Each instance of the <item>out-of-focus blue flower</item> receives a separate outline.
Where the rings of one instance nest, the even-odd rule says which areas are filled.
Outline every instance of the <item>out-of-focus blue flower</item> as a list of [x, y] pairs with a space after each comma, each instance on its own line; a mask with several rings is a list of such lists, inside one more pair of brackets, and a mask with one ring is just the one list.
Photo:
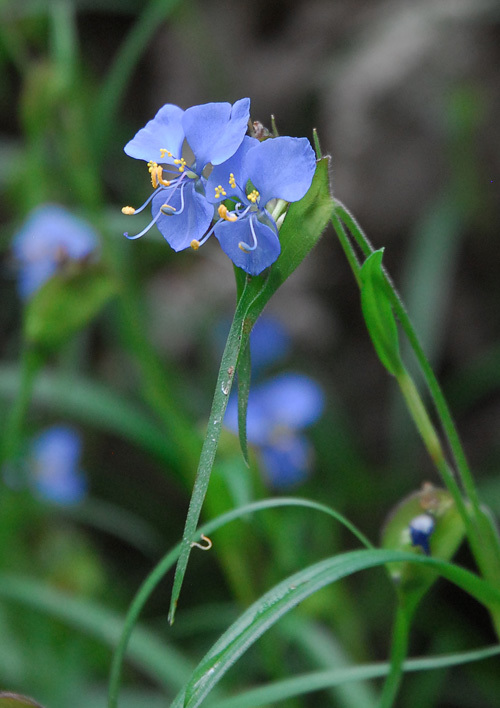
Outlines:
[[[317, 420], [321, 415], [324, 405], [324, 395], [319, 385], [314, 381], [305, 375], [284, 373], [250, 390], [247, 414], [247, 438], [250, 443], [259, 447], [265, 473], [270, 485], [275, 488], [284, 488], [295, 485], [303, 481], [309, 472], [312, 461], [312, 446], [302, 431]], [[237, 397], [232, 395], [228, 403], [225, 420], [225, 425], [236, 434], [238, 429]]]
[[409, 531], [411, 543], [414, 546], [422, 548], [422, 549], [426, 555], [430, 555], [430, 538], [435, 528], [435, 519], [429, 514], [421, 514], [412, 519], [409, 525]]
[[98, 238], [91, 226], [59, 205], [49, 204], [35, 208], [13, 240], [13, 254], [19, 266], [18, 289], [21, 298], [27, 299], [67, 262], [86, 259], [98, 247]]
[[78, 503], [85, 497], [87, 490], [86, 478], [80, 468], [81, 448], [81, 439], [77, 432], [68, 426], [58, 425], [46, 430], [33, 440], [29, 458], [29, 477], [30, 483], [36, 495], [47, 501], [62, 505], [68, 505]]
[[[126, 206], [122, 211], [126, 214], [140, 213], [151, 201], [153, 219], [146, 229], [134, 236], [127, 238], [138, 238], [148, 231], [154, 223], [172, 248], [177, 251], [192, 247], [197, 250], [201, 239], [211, 224], [214, 212], [213, 206], [205, 197], [206, 180], [202, 172], [208, 164], [217, 165], [231, 157], [240, 146], [248, 126], [250, 99], [244, 98], [232, 105], [228, 103], [210, 103], [191, 107], [185, 111], [179, 107], [171, 104], [164, 105], [152, 120], [147, 123], [124, 148], [127, 155], [147, 162], [154, 191], [148, 200], [137, 210]], [[183, 155], [183, 143], [186, 141], [194, 156], [189, 165]]]
[[252, 372], [257, 372], [270, 365], [271, 365], [285, 357], [289, 351], [291, 346], [291, 340], [290, 336], [284, 327], [277, 319], [267, 316], [263, 316], [258, 319], [251, 332], [250, 337], [250, 347], [252, 368]]
[[[316, 163], [313, 149], [306, 138], [279, 137], [261, 142], [254, 138], [246, 136], [236, 153], [222, 164], [215, 166], [208, 179], [206, 190], [207, 197], [214, 205], [226, 198], [231, 198], [236, 202], [234, 210], [230, 212], [223, 203], [218, 209], [220, 219], [214, 227], [214, 232], [224, 251], [235, 264], [251, 275], [258, 275], [278, 258], [281, 250], [275, 218], [283, 213], [284, 203], [298, 201], [307, 193], [313, 179]], [[283, 200], [277, 203], [273, 200]]]

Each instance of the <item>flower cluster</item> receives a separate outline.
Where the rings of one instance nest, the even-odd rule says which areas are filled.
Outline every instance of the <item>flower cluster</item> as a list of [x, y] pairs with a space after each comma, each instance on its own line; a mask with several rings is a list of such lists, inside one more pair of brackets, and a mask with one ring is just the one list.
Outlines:
[[[303, 431], [320, 417], [324, 406], [324, 395], [319, 385], [307, 376], [295, 373], [282, 373], [252, 388], [250, 392], [247, 411], [247, 440], [258, 448], [268, 484], [275, 489], [285, 489], [302, 483], [310, 472], [313, 459], [313, 449]], [[289, 345], [281, 327], [274, 328], [275, 323], [266, 317], [258, 321], [250, 337], [251, 357], [269, 364], [273, 356], [278, 359]], [[224, 421], [226, 427], [234, 433], [238, 432], [237, 396], [233, 395], [229, 400]]]
[[18, 280], [18, 290], [21, 297], [25, 300], [29, 298], [50, 278], [68, 262], [85, 260], [98, 248], [98, 238], [91, 226], [59, 205], [49, 204], [35, 208], [13, 240], [13, 255], [19, 267]]
[[280, 252], [277, 219], [283, 214], [286, 203], [300, 200], [310, 188], [315, 169], [315, 155], [307, 138], [278, 137], [261, 141], [245, 135], [249, 119], [250, 100], [246, 98], [233, 103], [210, 103], [192, 107], [184, 111], [176, 105], [166, 104], [125, 146], [126, 155], [147, 162], [154, 192], [140, 208], [123, 207], [124, 214], [137, 214], [151, 203], [153, 220], [142, 232], [126, 238], [139, 238], [155, 224], [173, 249], [179, 251], [190, 247], [196, 250], [214, 233], [224, 251], [236, 265], [252, 275], [257, 275], [276, 260]]

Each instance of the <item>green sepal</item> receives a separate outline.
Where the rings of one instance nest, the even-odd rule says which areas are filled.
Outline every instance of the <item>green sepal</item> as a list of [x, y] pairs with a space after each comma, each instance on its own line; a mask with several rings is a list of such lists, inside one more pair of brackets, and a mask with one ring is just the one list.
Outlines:
[[25, 696], [13, 693], [4, 692], [0, 692], [0, 708], [43, 708], [40, 704]]
[[391, 375], [397, 375], [402, 372], [403, 367], [400, 357], [397, 325], [387, 293], [385, 276], [381, 265], [384, 249], [379, 249], [371, 254], [364, 263], [360, 271], [361, 283], [361, 302], [363, 315], [376, 352], [381, 362]]
[[98, 313], [107, 301], [115, 294], [117, 287], [115, 282], [103, 266], [97, 264], [93, 265], [70, 263], [64, 271], [60, 271], [48, 280], [34, 295], [26, 305], [24, 323], [24, 332], [27, 343], [51, 350], [56, 349], [78, 331], [85, 327]]
[[[465, 527], [461, 516], [457, 509], [450, 493], [446, 490], [426, 484], [421, 491], [415, 492], [401, 501], [389, 515], [382, 532], [381, 544], [383, 548], [408, 551], [421, 555], [425, 552], [418, 546], [412, 546], [409, 530], [409, 525], [414, 518], [425, 513], [431, 514], [435, 521], [435, 527], [430, 539], [431, 557], [447, 561], [451, 560], [465, 536]], [[416, 603], [425, 593], [439, 575], [435, 570], [424, 565], [403, 562], [388, 564], [389, 574], [396, 584], [399, 592], [409, 600]]]

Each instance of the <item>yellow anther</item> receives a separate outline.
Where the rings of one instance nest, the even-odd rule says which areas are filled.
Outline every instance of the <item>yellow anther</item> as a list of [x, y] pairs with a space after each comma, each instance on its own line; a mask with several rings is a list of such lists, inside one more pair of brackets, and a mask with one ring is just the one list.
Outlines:
[[127, 215], [131, 215], [135, 214], [136, 209], [130, 206], [126, 206], [121, 209], [121, 210], [123, 214]]
[[243, 252], [247, 254], [251, 252], [245, 248], [242, 242], [241, 241], [238, 245], [238, 246]]
[[200, 246], [200, 242], [198, 240], [194, 239], [193, 239], [190, 244], [191, 248], [195, 251], [197, 251], [198, 250]]
[[160, 211], [165, 215], [169, 215], [171, 214], [167, 211], [170, 210], [172, 211], [170, 212], [176, 211], [176, 208], [168, 204], [164, 204], [160, 207]]
[[170, 181], [163, 179], [163, 168], [155, 162], [151, 161], [148, 164], [148, 169], [151, 176], [151, 180], [153, 188], [156, 189], [159, 184], [166, 187], [170, 186]]
[[247, 195], [247, 197], [252, 203], [256, 203], [260, 195], [258, 191], [255, 189]]
[[221, 218], [227, 221], [232, 222], [236, 221], [238, 217], [234, 214], [230, 213], [227, 208], [224, 204], [220, 204], [218, 208], [218, 213], [220, 217]]
[[169, 157], [173, 157], [172, 153], [166, 149], [160, 149], [160, 152], [161, 158], [164, 158], [166, 154]]
[[184, 158], [179, 158], [181, 159], [174, 159], [174, 164], [177, 164], [179, 172], [184, 172], [185, 168], [186, 168], [187, 164]]
[[222, 186], [223, 185], [220, 185], [215, 188], [215, 198], [218, 199], [222, 196], [226, 196], [227, 193], [226, 192]]
[[236, 188], [236, 184], [235, 180], [234, 173], [230, 173], [229, 180], [229, 184], [233, 189]]

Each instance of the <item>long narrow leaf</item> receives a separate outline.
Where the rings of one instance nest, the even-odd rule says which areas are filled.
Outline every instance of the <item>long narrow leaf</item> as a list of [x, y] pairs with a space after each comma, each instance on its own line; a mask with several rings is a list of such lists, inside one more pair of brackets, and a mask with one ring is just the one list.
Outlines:
[[[123, 631], [117, 646], [113, 659], [109, 685], [109, 708], [116, 708], [121, 674], [121, 669], [129, 641], [136, 622], [145, 604], [157, 585], [177, 560], [181, 550], [180, 543], [165, 556], [160, 561], [142, 583], [129, 609], [123, 625]], [[299, 498], [289, 498], [283, 497], [263, 500], [246, 505], [230, 511], [207, 523], [199, 529], [199, 533], [209, 534], [229, 523], [237, 519], [243, 518], [256, 511], [286, 506], [295, 506], [312, 509], [327, 514], [341, 523], [358, 538], [362, 544], [369, 548], [371, 544], [347, 519], [330, 507], [313, 501]]]
[[[8, 601], [22, 604], [54, 617], [112, 647], [117, 644], [122, 631], [123, 619], [118, 613], [88, 601], [78, 599], [36, 580], [10, 575], [0, 575], [0, 597]], [[178, 652], [159, 639], [156, 635], [142, 627], [137, 627], [127, 652], [128, 657], [152, 679], [170, 688], [178, 689], [188, 677], [191, 667], [188, 661]]]
[[171, 708], [197, 708], [226, 672], [253, 643], [285, 614], [302, 601], [323, 587], [356, 572], [394, 562], [405, 561], [425, 564], [435, 568], [442, 576], [459, 586], [486, 606], [500, 603], [500, 591], [469, 571], [434, 558], [410, 553], [376, 549], [349, 552], [317, 563], [291, 576], [277, 585], [258, 600], [230, 627], [212, 647], [195, 670], [188, 684], [177, 696]]
[[[312, 672], [249, 690], [228, 699], [217, 699], [216, 708], [255, 708], [272, 705], [280, 701], [317, 691], [330, 688], [354, 681], [358, 682], [386, 676], [389, 672], [391, 666], [387, 663], [375, 663], [323, 671]], [[425, 658], [411, 659], [405, 661], [403, 667], [405, 672], [412, 672], [442, 669], [482, 660], [500, 655], [500, 644], [476, 650]], [[208, 705], [215, 707], [214, 703]]]
[[[99, 427], [122, 437], [140, 446], [175, 469], [176, 451], [173, 441], [168, 439], [162, 431], [138, 405], [113, 391], [101, 383], [92, 379], [45, 372], [40, 374], [35, 383], [32, 398], [34, 404], [57, 412], [81, 423]], [[21, 374], [19, 368], [13, 365], [2, 365], [0, 369], [0, 397], [11, 399], [15, 398], [21, 382]]]

